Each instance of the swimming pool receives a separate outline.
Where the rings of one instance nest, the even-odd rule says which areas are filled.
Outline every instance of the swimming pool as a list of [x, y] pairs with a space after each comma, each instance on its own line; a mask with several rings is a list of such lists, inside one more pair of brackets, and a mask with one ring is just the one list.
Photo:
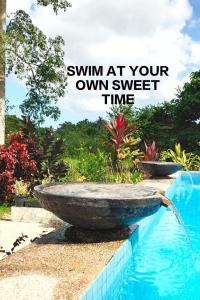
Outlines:
[[190, 241], [187, 240], [185, 233], [182, 227], [171, 210], [162, 207], [156, 214], [145, 219], [140, 225], [137, 231], [133, 233], [129, 240], [125, 242], [88, 291], [82, 296], [82, 300], [141, 300], [177, 300], [181, 298], [183, 300], [200, 300], [200, 291], [199, 287], [200, 279], [200, 172], [182, 172], [168, 190], [166, 194], [173, 202], [179, 211], [185, 224], [186, 229], [190, 237]]

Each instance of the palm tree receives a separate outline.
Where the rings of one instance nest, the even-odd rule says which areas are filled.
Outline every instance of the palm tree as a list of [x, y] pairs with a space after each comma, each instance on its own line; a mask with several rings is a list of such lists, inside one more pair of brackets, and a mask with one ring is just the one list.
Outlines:
[[[5, 61], [4, 56], [0, 64], [0, 145], [4, 144], [5, 142]], [[1, 0], [0, 3], [0, 34], [4, 32], [6, 28], [6, 0]], [[2, 38], [1, 41], [2, 43]]]

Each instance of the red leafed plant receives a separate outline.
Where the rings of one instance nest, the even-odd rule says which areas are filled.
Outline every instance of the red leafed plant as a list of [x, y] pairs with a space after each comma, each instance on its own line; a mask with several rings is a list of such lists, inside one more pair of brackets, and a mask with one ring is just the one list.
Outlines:
[[145, 140], [144, 142], [145, 148], [144, 156], [144, 160], [149, 161], [155, 161], [159, 159], [159, 155], [156, 147], [156, 143], [154, 139], [152, 143], [153, 144], [147, 144]]
[[9, 144], [8, 146], [4, 145], [0, 146], [0, 202], [8, 202], [12, 200], [15, 190], [14, 185], [16, 180], [22, 180], [28, 182], [30, 181], [31, 177], [36, 176], [38, 172], [35, 160], [31, 159], [30, 154], [28, 149], [28, 145], [31, 141], [24, 137], [23, 133], [21, 130], [16, 134], [8, 135]]
[[110, 121], [106, 121], [104, 124], [104, 126], [108, 129], [112, 136], [112, 141], [114, 142], [117, 154], [119, 152], [122, 146], [124, 139], [131, 135], [133, 132], [137, 130], [137, 126], [135, 125], [129, 125], [123, 114], [118, 114], [116, 118], [113, 120], [109, 122]]

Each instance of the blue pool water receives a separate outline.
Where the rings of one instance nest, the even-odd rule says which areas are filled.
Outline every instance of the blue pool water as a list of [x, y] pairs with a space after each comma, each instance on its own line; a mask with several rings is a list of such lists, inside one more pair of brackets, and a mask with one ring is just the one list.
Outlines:
[[[137, 245], [134, 249], [133, 254], [129, 259], [129, 262], [123, 270], [123, 276], [120, 275], [120, 280], [116, 279], [115, 283], [112, 287], [112, 292], [107, 292], [110, 300], [193, 300], [200, 300], [200, 173], [193, 173], [189, 174], [183, 172], [179, 178], [174, 183], [167, 192], [167, 196], [171, 199], [177, 208], [185, 224], [186, 231], [190, 237], [190, 241], [186, 238], [185, 231], [179, 223], [171, 210], [165, 208], [161, 208], [148, 223], [141, 232]], [[106, 295], [101, 299], [107, 299]], [[192, 254], [191, 244], [193, 249]]]

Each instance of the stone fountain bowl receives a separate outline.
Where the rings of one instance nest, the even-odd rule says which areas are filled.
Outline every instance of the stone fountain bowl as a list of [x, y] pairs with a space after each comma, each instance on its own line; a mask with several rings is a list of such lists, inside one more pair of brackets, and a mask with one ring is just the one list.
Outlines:
[[182, 165], [178, 163], [161, 161], [141, 161], [137, 163], [139, 169], [144, 172], [149, 174], [154, 177], [166, 177], [182, 169]]
[[110, 229], [126, 227], [137, 222], [143, 218], [156, 212], [161, 207], [162, 198], [155, 194], [157, 189], [140, 185], [124, 184], [115, 184], [93, 183], [57, 183], [35, 186], [35, 192], [40, 202], [42, 207], [52, 212], [62, 220], [78, 227], [90, 229]]

